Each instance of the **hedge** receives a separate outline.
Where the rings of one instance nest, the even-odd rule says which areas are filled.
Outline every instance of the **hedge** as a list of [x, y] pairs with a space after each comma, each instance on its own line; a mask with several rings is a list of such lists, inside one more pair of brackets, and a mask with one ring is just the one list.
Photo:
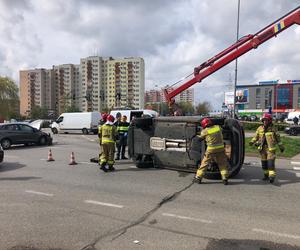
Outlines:
[[[258, 127], [262, 125], [262, 122], [256, 122], [244, 121], [240, 121], [240, 122], [242, 125], [245, 131], [246, 130], [256, 130]], [[284, 123], [273, 123], [275, 127], [276, 127], [278, 131], [285, 131], [283, 130], [287, 127], [289, 127], [289, 125]]]

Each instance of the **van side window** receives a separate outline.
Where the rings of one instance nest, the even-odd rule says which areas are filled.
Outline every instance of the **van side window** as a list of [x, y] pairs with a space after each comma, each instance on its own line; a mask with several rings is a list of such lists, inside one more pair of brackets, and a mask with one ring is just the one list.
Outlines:
[[58, 123], [62, 122], [64, 117], [63, 116], [59, 117], [56, 121], [56, 123]]

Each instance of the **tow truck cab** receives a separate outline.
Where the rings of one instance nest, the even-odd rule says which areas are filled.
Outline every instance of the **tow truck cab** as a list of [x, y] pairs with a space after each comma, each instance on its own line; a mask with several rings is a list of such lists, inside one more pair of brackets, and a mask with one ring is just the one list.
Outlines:
[[[201, 133], [201, 128], [200, 123], [203, 117], [197, 116], [183, 116], [179, 117], [138, 118], [133, 121], [129, 129], [128, 140], [128, 146], [129, 156], [132, 157], [135, 163], [138, 168], [155, 167], [169, 168], [184, 171], [195, 172], [204, 156], [206, 148], [205, 141], [200, 139], [197, 135]], [[224, 118], [211, 118], [213, 123], [221, 126], [224, 139], [226, 156], [228, 156], [228, 164], [229, 172], [231, 177], [235, 176], [240, 170], [244, 162], [245, 142], [244, 132], [243, 128], [237, 120]], [[205, 178], [216, 179], [220, 178], [218, 167], [214, 162], [208, 167]]]

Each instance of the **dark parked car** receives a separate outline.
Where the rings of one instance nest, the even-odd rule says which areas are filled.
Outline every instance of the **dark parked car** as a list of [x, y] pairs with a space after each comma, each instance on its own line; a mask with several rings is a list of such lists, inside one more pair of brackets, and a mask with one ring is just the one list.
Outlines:
[[2, 162], [4, 158], [4, 152], [1, 146], [1, 143], [0, 146], [0, 162]]
[[30, 125], [23, 123], [9, 123], [5, 124], [0, 124], [0, 142], [3, 149], [8, 149], [11, 145], [18, 144], [23, 144], [27, 145], [31, 144], [46, 145], [51, 145], [52, 143], [52, 138], [50, 135], [30, 126]]
[[286, 132], [284, 133], [286, 133], [293, 136], [298, 136], [296, 135], [300, 134], [300, 126], [298, 125], [292, 125], [294, 126], [286, 127], [284, 131]]

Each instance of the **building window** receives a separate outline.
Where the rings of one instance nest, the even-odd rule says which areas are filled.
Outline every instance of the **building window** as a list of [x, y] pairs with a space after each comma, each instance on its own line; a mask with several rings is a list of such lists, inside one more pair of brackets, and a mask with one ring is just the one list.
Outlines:
[[261, 89], [260, 88], [256, 88], [256, 98], [259, 99], [261, 98]]
[[261, 107], [261, 105], [260, 100], [256, 100], [256, 109], [260, 109]]

